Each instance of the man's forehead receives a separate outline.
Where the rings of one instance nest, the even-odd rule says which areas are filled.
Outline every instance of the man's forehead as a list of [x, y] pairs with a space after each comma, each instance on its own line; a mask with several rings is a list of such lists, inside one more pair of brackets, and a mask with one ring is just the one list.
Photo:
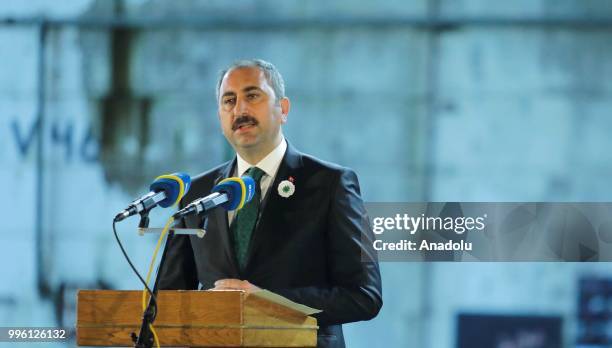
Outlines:
[[221, 85], [221, 90], [224, 91], [228, 89], [232, 89], [237, 88], [241, 89], [248, 85], [257, 86], [267, 84], [267, 81], [263, 72], [260, 68], [254, 67], [237, 67], [239, 68], [234, 68], [225, 73]]

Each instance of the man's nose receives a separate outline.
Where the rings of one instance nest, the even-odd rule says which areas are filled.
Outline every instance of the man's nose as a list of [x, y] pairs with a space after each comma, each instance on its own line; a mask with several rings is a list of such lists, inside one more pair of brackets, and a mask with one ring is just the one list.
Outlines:
[[247, 101], [243, 98], [237, 98], [236, 103], [236, 105], [234, 109], [234, 112], [236, 116], [240, 116], [243, 115], [248, 114], [248, 105]]

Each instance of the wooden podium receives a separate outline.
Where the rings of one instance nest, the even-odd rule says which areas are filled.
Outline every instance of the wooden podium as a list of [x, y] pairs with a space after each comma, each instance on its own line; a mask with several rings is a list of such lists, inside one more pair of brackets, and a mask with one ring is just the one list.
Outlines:
[[[241, 291], [158, 291], [158, 314], [154, 324], [161, 346], [187, 347], [315, 347], [317, 342], [317, 324], [316, 319], [293, 309]], [[138, 334], [142, 318], [142, 291], [86, 290], [80, 290], [77, 295], [77, 345], [82, 346], [133, 346], [131, 332]]]

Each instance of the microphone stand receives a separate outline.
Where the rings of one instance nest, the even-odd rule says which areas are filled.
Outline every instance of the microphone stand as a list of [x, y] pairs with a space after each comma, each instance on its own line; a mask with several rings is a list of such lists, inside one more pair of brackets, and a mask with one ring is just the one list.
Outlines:
[[[161, 257], [152, 292], [154, 296], [150, 296], [148, 304], [143, 316], [139, 334], [138, 336], [132, 332], [131, 336], [136, 348], [149, 348], [153, 347], [154, 341], [153, 333], [150, 329], [150, 325], [154, 323], [157, 313], [157, 304], [155, 300], [158, 293], [158, 286], [160, 278], [160, 274], [163, 269], [167, 254], [168, 248], [174, 236], [174, 229], [170, 228], [168, 234]], [[139, 226], [141, 228], [147, 228], [149, 223], [148, 212], [143, 213], [145, 214], [141, 214], [141, 218]]]

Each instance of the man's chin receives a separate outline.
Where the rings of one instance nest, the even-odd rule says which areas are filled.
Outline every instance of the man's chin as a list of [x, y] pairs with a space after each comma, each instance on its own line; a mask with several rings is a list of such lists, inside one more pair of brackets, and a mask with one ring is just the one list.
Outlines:
[[257, 146], [259, 142], [254, 138], [250, 138], [246, 139], [242, 137], [239, 139], [234, 139], [234, 144], [236, 147], [248, 149], [253, 148]]

